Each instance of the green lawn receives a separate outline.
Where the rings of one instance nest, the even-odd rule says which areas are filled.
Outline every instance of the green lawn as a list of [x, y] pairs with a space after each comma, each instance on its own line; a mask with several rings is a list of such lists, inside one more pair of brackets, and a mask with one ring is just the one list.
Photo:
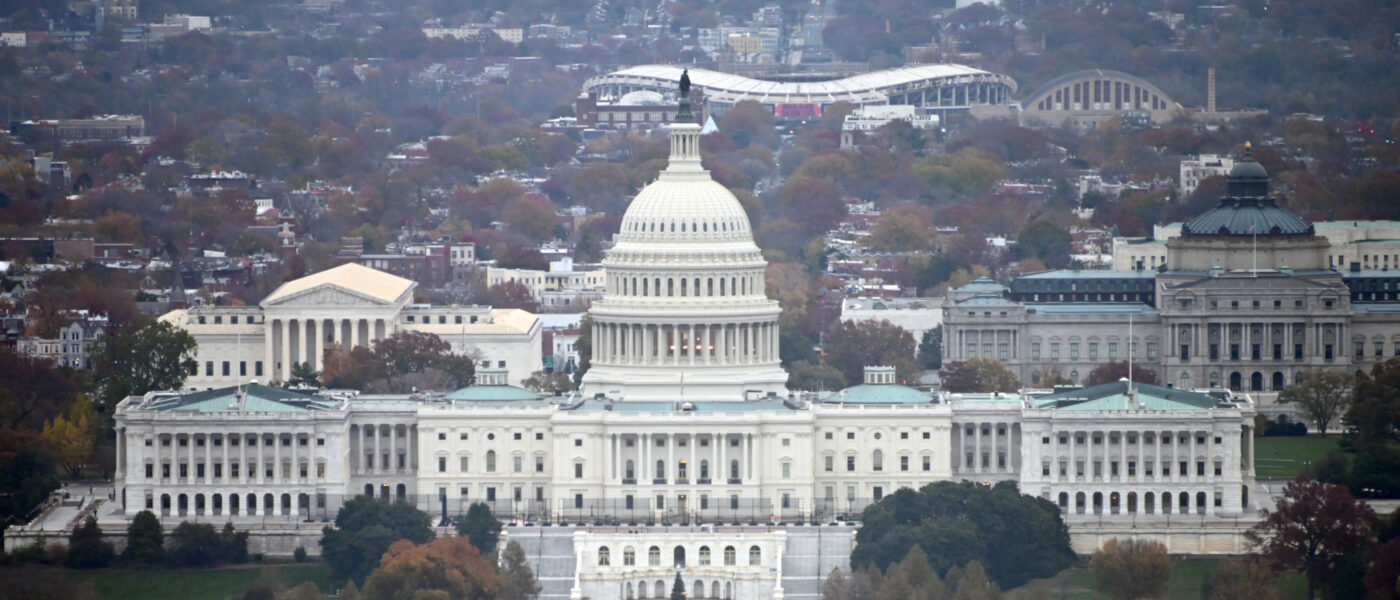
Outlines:
[[1298, 437], [1255, 437], [1256, 477], [1278, 477], [1291, 478], [1297, 476], [1307, 464], [1314, 463], [1332, 451], [1340, 451], [1340, 436], [1323, 437], [1312, 435]]
[[59, 569], [36, 571], [35, 574], [51, 574], [75, 585], [90, 583], [100, 599], [107, 600], [135, 600], [157, 598], [179, 598], [183, 600], [223, 600], [236, 599], [256, 583], [265, 570], [276, 574], [284, 588], [289, 589], [309, 580], [315, 582], [324, 593], [330, 589], [330, 571], [325, 565], [318, 564], [291, 564], [213, 569], [144, 571], [117, 569], [86, 571]]
[[[1198, 600], [1201, 596], [1202, 582], [1219, 568], [1222, 558], [1173, 558], [1171, 577], [1163, 597], [1176, 600]], [[1064, 584], [1049, 587], [1054, 597], [1069, 600], [1106, 600], [1107, 596], [1095, 592], [1093, 577], [1087, 568], [1076, 567], [1069, 570]], [[1280, 597], [1284, 600], [1299, 600], [1306, 596], [1305, 580], [1297, 572], [1280, 575], [1276, 580], [1279, 587]]]

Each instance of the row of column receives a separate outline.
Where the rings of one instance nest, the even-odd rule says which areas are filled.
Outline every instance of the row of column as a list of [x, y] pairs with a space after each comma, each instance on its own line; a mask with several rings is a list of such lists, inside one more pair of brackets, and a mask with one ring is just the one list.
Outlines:
[[[956, 347], [952, 356], [956, 356], [960, 359], [980, 358], [1003, 360], [1013, 360], [1019, 358], [1018, 344], [1019, 338], [1019, 331], [1015, 329], [992, 329], [958, 328], [955, 334], [957, 338]], [[1008, 344], [1008, 350], [1006, 355], [1001, 354], [999, 344]]]
[[[1101, 468], [1101, 479], [1127, 481], [1128, 448], [1131, 443], [1136, 445], [1134, 456], [1136, 463], [1132, 480], [1140, 482], [1149, 481], [1145, 474], [1147, 461], [1151, 461], [1154, 469], [1151, 481], [1175, 481], [1214, 477], [1214, 463], [1210, 447], [1216, 433], [1187, 431], [1159, 432], [1081, 430], [1066, 432], [1056, 432], [1052, 437], [1051, 479], [1059, 479], [1057, 461], [1068, 463], [1066, 478], [1073, 480], [1079, 478], [1077, 468], [1080, 458], [1086, 461], [1085, 479], [1095, 478], [1091, 465], [1098, 461], [1109, 462], [1112, 457], [1110, 447], [1113, 433], [1118, 435], [1117, 452], [1119, 473], [1115, 476], [1107, 465]], [[1243, 472], [1250, 472], [1253, 453], [1253, 436], [1246, 430], [1240, 437], [1241, 448], [1238, 465], [1223, 463], [1221, 477], [1236, 478]], [[1101, 436], [1102, 451], [1094, 452], [1094, 435]], [[1170, 480], [1164, 479], [1162, 472], [1164, 466], [1175, 469]], [[1205, 475], [1197, 475], [1195, 471], [1197, 462], [1205, 462]], [[1207, 442], [1198, 453], [1197, 436], [1203, 433]], [[1184, 455], [1181, 449], [1180, 439], [1184, 434], [1187, 440]], [[1180, 463], [1184, 460], [1187, 464], [1186, 473], [1181, 472]], [[1163, 443], [1164, 438], [1175, 438], [1177, 443]], [[1067, 434], [1066, 443], [1060, 444], [1060, 434]], [[1128, 442], [1128, 433], [1135, 435], [1135, 442]], [[1145, 440], [1149, 434], [1154, 438], [1150, 444]], [[1076, 450], [1082, 444], [1086, 449], [1082, 451]], [[1229, 457], [1233, 452], [1220, 452]], [[1228, 443], [1222, 437], [1222, 445]], [[1068, 452], [1062, 449], [1068, 445]]]
[[599, 363], [629, 365], [723, 365], [772, 363], [779, 361], [779, 332], [776, 322], [725, 324], [679, 324], [637, 325], [600, 322], [594, 324], [592, 361]]
[[[150, 458], [154, 469], [154, 479], [164, 479], [162, 469], [167, 463], [170, 467], [169, 479], [197, 483], [209, 484], [215, 481], [239, 481], [276, 484], [302, 482], [316, 479], [315, 464], [325, 462], [325, 456], [317, 456], [312, 450], [315, 437], [308, 434], [192, 434], [169, 434], [138, 437], [142, 444], [149, 438], [155, 451]], [[118, 460], [123, 467], [129, 463], [125, 455], [130, 451], [124, 436], [118, 436]], [[204, 443], [200, 456], [201, 462], [196, 461], [196, 442], [202, 439]], [[182, 457], [187, 467], [186, 477], [181, 477], [178, 470]], [[286, 463], [291, 465], [289, 476], [283, 476], [283, 467]], [[235, 479], [232, 472], [232, 465], [239, 465], [240, 471]], [[132, 475], [131, 480], [145, 480], [144, 473]], [[273, 465], [272, 475], [266, 475], [269, 459]], [[219, 477], [214, 476], [215, 464], [221, 465]], [[237, 450], [232, 450], [230, 441], [238, 440]], [[181, 450], [178, 442], [183, 438], [187, 445]], [[301, 467], [305, 463], [307, 475], [301, 476]], [[204, 470], [201, 476], [196, 466], [203, 464]], [[217, 439], [221, 448], [215, 452], [214, 443]], [[284, 440], [291, 449], [283, 452]], [[304, 439], [308, 450], [300, 450]], [[167, 438], [171, 442], [168, 447], [163, 444]], [[266, 449], [270, 443], [273, 448], [270, 453]]]
[[[418, 445], [418, 434], [417, 427], [413, 425], [391, 424], [353, 425], [350, 433], [351, 443], [350, 451], [353, 473], [357, 475], [394, 473], [415, 473], [418, 466], [416, 449]], [[406, 430], [400, 436], [400, 428]], [[401, 438], [405, 441], [400, 443]]]
[[[615, 484], [623, 484], [628, 474], [624, 468], [630, 454], [625, 451], [625, 442], [631, 438], [639, 449], [632, 455], [637, 463], [633, 474], [639, 483], [652, 483], [659, 478], [670, 484], [698, 482], [702, 475], [707, 475], [711, 482], [726, 482], [730, 479], [739, 479], [746, 484], [754, 479], [753, 466], [754, 442], [752, 434], [740, 434], [739, 455], [733, 459], [738, 461], [737, 473], [731, 469], [729, 451], [730, 435], [721, 433], [707, 434], [614, 434], [610, 435], [609, 447], [610, 451], [609, 463], [610, 481]], [[688, 457], [681, 457], [686, 461], [687, 469], [684, 481], [680, 480], [679, 463], [676, 456], [677, 442], [680, 438], [687, 441]], [[666, 470], [657, 471], [654, 462], [660, 458], [654, 454], [657, 440], [664, 440]], [[703, 455], [708, 454], [708, 473], [702, 474], [700, 468]], [[701, 439], [709, 440], [710, 446], [708, 453], [698, 450]]]
[[359, 346], [371, 346], [374, 342], [386, 338], [392, 328], [390, 319], [266, 319], [265, 364], [269, 366], [275, 377], [282, 381], [290, 380], [293, 363], [310, 363], [316, 371], [322, 370], [325, 347], [333, 343], [340, 344], [344, 350]]
[[[1013, 471], [1020, 466], [1020, 446], [1014, 442], [1019, 424], [1002, 422], [976, 422], [974, 423], [957, 423], [954, 428], [955, 446], [958, 450], [952, 458], [954, 470], [963, 473], [988, 473]], [[969, 448], [966, 430], [969, 425], [973, 426], [972, 444]], [[967, 465], [966, 455], [969, 450], [973, 453], [972, 466]], [[998, 465], [998, 452], [1004, 453], [1004, 464]], [[983, 440], [983, 427], [988, 428], [987, 441]], [[983, 455], [985, 449], [988, 455], [985, 461]], [[999, 427], [1005, 433], [998, 433]]]

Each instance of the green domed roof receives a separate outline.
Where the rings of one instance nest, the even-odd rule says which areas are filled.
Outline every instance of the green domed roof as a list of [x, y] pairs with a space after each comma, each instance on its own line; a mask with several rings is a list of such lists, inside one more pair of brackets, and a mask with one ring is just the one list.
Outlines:
[[1275, 200], [1269, 196], [1269, 177], [1267, 171], [1252, 157], [1248, 145], [1245, 156], [1235, 163], [1228, 176], [1225, 196], [1221, 198], [1218, 205], [1183, 225], [1183, 235], [1217, 236], [1294, 235], [1313, 235], [1315, 231], [1313, 225], [1297, 215], [1278, 206]]

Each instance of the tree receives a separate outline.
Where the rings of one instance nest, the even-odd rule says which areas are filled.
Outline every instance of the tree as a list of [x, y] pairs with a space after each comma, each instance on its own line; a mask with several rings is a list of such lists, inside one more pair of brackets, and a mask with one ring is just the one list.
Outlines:
[[498, 600], [533, 600], [538, 597], [542, 589], [526, 559], [525, 551], [516, 541], [510, 541], [500, 556], [500, 572], [503, 582], [501, 590], [497, 597]]
[[247, 531], [238, 532], [230, 521], [226, 523], [220, 534], [221, 539], [222, 561], [239, 564], [247, 562], [248, 556], [247, 544], [249, 535]]
[[383, 600], [452, 598], [475, 599], [495, 598], [502, 587], [502, 580], [491, 562], [483, 557], [469, 541], [460, 537], [445, 537], [422, 544], [416, 544], [408, 540], [398, 540], [390, 546], [375, 570], [367, 578], [362, 596], [371, 600]]
[[424, 543], [434, 538], [429, 516], [408, 503], [382, 501], [368, 496], [358, 496], [345, 504], [338, 512], [333, 527], [324, 527], [321, 541], [323, 561], [331, 568], [337, 581], [362, 581], [380, 563], [380, 559], [392, 544], [400, 540], [407, 540], [414, 543]]
[[559, 370], [549, 373], [542, 370], [532, 373], [530, 377], [523, 381], [522, 386], [528, 390], [543, 394], [552, 394], [557, 390], [565, 392], [573, 391], [576, 387], [570, 374]]
[[1365, 586], [1368, 598], [1379, 600], [1393, 600], [1400, 596], [1400, 538], [1394, 538], [1386, 542], [1379, 550], [1365, 577]]
[[669, 598], [669, 600], [686, 600], [686, 591], [684, 583], [679, 572], [677, 572], [675, 576]]
[[507, 231], [521, 235], [532, 243], [540, 243], [552, 239], [555, 231], [557, 206], [546, 197], [531, 194], [523, 197], [505, 206], [500, 217], [505, 221]]
[[863, 371], [866, 366], [895, 366], [897, 379], [906, 384], [916, 380], [921, 369], [914, 359], [915, 342], [909, 332], [887, 320], [871, 320], [860, 321], [842, 321], [834, 325], [829, 333], [825, 347], [825, 363], [842, 373], [848, 385], [857, 385], [863, 381]]
[[182, 567], [207, 567], [219, 563], [225, 555], [223, 539], [211, 524], [203, 523], [182, 522], [172, 533], [168, 541], [170, 546], [166, 552], [167, 558], [172, 565]]
[[82, 386], [79, 375], [71, 369], [57, 365], [53, 360], [19, 355], [10, 348], [2, 348], [0, 352], [0, 427], [19, 427], [40, 431], [47, 421], [60, 415], [64, 407], [77, 397]]
[[839, 568], [833, 567], [822, 586], [821, 600], [846, 600], [848, 597], [848, 587], [845, 578]]
[[993, 359], [972, 358], [966, 361], [946, 362], [941, 373], [943, 389], [950, 392], [977, 393], [1003, 392], [1007, 393], [1016, 391], [1020, 386], [1020, 382], [1016, 375], [1001, 362]]
[[293, 387], [315, 387], [320, 385], [320, 375], [310, 362], [293, 362], [289, 379], [287, 385]]
[[1233, 558], [1222, 561], [1219, 570], [1206, 578], [1202, 585], [1202, 600], [1278, 600], [1279, 596], [1275, 582], [1276, 576], [1258, 556], [1251, 556], [1243, 558]]
[[127, 544], [122, 554], [122, 559], [126, 564], [139, 567], [151, 567], [159, 565], [164, 559], [163, 536], [163, 529], [157, 517], [150, 510], [143, 510], [134, 517], [127, 531]]
[[1326, 435], [1327, 429], [1332, 420], [1346, 409], [1350, 402], [1354, 378], [1345, 372], [1324, 370], [1310, 370], [1302, 373], [1297, 382], [1284, 388], [1279, 394], [1277, 402], [1281, 404], [1297, 403], [1313, 421], [1322, 435]]
[[533, 311], [538, 307], [530, 289], [521, 282], [509, 281], [490, 286], [485, 294], [484, 303], [494, 308], [511, 308], [529, 311]]
[[[1119, 361], [1102, 364], [1094, 369], [1085, 377], [1083, 385], [1089, 387], [1117, 381], [1128, 378], [1130, 364], [1126, 361]], [[1139, 364], [1132, 364], [1132, 381], [1136, 383], [1154, 385], [1159, 385], [1159, 380], [1156, 372]]]
[[1063, 268], [1069, 265], [1072, 239], [1071, 235], [1064, 229], [1046, 220], [1040, 219], [1022, 229], [1017, 238], [1017, 248], [1022, 255], [1037, 258], [1050, 268]]
[[905, 600], [937, 600], [943, 597], [945, 588], [944, 583], [934, 571], [925, 552], [916, 544], [909, 551], [903, 560], [893, 565], [886, 571], [876, 598], [885, 598]]
[[182, 387], [187, 377], [195, 372], [197, 364], [194, 358], [197, 342], [189, 333], [166, 322], [144, 319], [117, 334], [99, 337], [91, 348], [94, 370], [94, 380], [100, 382], [98, 396], [101, 406], [111, 407], [126, 397], [157, 390], [177, 390]]
[[[952, 600], [998, 600], [1000, 596], [1000, 588], [988, 579], [985, 569], [979, 561], [971, 561], [957, 580]], [[953, 583], [950, 578], [949, 585]]]
[[924, 368], [934, 370], [942, 369], [942, 347], [941, 349], [943, 329], [941, 324], [924, 332], [918, 347], [918, 357]]
[[1164, 545], [1154, 541], [1132, 540], [1124, 541], [1114, 538], [1105, 543], [1092, 557], [1090, 568], [1099, 591], [1115, 599], [1124, 600], [1159, 597], [1165, 589], [1171, 572], [1170, 558]]
[[81, 469], [92, 457], [95, 445], [96, 429], [89, 416], [92, 412], [92, 403], [84, 397], [70, 406], [68, 416], [60, 415], [45, 426], [43, 434], [54, 451], [54, 456], [60, 466], [68, 473], [70, 478], [77, 478]]
[[800, 360], [790, 364], [788, 368], [789, 378], [786, 385], [787, 389], [808, 391], [817, 390], [821, 391], [830, 390], [838, 390], [846, 387], [846, 381], [842, 372], [834, 368], [821, 364], [815, 364], [804, 360]]
[[103, 540], [101, 530], [94, 515], [89, 514], [80, 525], [76, 526], [69, 539], [67, 566], [78, 569], [101, 568], [108, 566], [114, 558], [114, 548], [112, 544]]
[[1390, 497], [1400, 493], [1400, 359], [1391, 359], [1373, 367], [1370, 375], [1357, 378], [1345, 420], [1351, 429], [1350, 438], [1357, 455], [1352, 465], [1352, 488]]
[[[921, 490], [900, 489], [865, 509], [851, 560], [852, 569], [871, 567], [887, 569], [905, 559], [916, 545], [923, 551], [934, 573], [947, 573], [950, 568], [969, 565], [973, 560], [988, 566], [988, 578], [1004, 588], [1019, 587], [1032, 579], [1048, 577], [1068, 567], [1076, 556], [1069, 544], [1069, 534], [1056, 505], [1049, 501], [1021, 494], [1013, 482], [1003, 482], [990, 487], [968, 482], [939, 482], [924, 486]], [[954, 578], [950, 574], [946, 578], [951, 586]]]
[[1338, 560], [1349, 550], [1370, 543], [1372, 532], [1378, 528], [1379, 521], [1374, 511], [1367, 505], [1356, 500], [1345, 487], [1323, 483], [1301, 476], [1285, 486], [1275, 510], [1261, 510], [1262, 520], [1247, 533], [1249, 539], [1276, 569], [1294, 569], [1302, 571], [1308, 582], [1308, 599], [1312, 600], [1316, 586], [1327, 581]]
[[0, 429], [0, 522], [9, 522], [29, 514], [59, 486], [54, 460], [48, 447], [48, 440], [38, 433], [33, 431], [9, 428]]
[[502, 524], [494, 515], [487, 504], [480, 502], [476, 502], [469, 507], [467, 513], [457, 521], [456, 527], [458, 534], [469, 538], [474, 546], [484, 554], [493, 553], [499, 540]]

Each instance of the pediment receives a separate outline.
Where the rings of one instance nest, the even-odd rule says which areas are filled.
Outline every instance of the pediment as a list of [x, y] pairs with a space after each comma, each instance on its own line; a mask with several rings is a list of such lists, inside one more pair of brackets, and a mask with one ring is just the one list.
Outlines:
[[278, 298], [265, 304], [265, 306], [288, 307], [357, 306], [386, 306], [390, 304], [379, 299], [333, 284], [324, 284]]

